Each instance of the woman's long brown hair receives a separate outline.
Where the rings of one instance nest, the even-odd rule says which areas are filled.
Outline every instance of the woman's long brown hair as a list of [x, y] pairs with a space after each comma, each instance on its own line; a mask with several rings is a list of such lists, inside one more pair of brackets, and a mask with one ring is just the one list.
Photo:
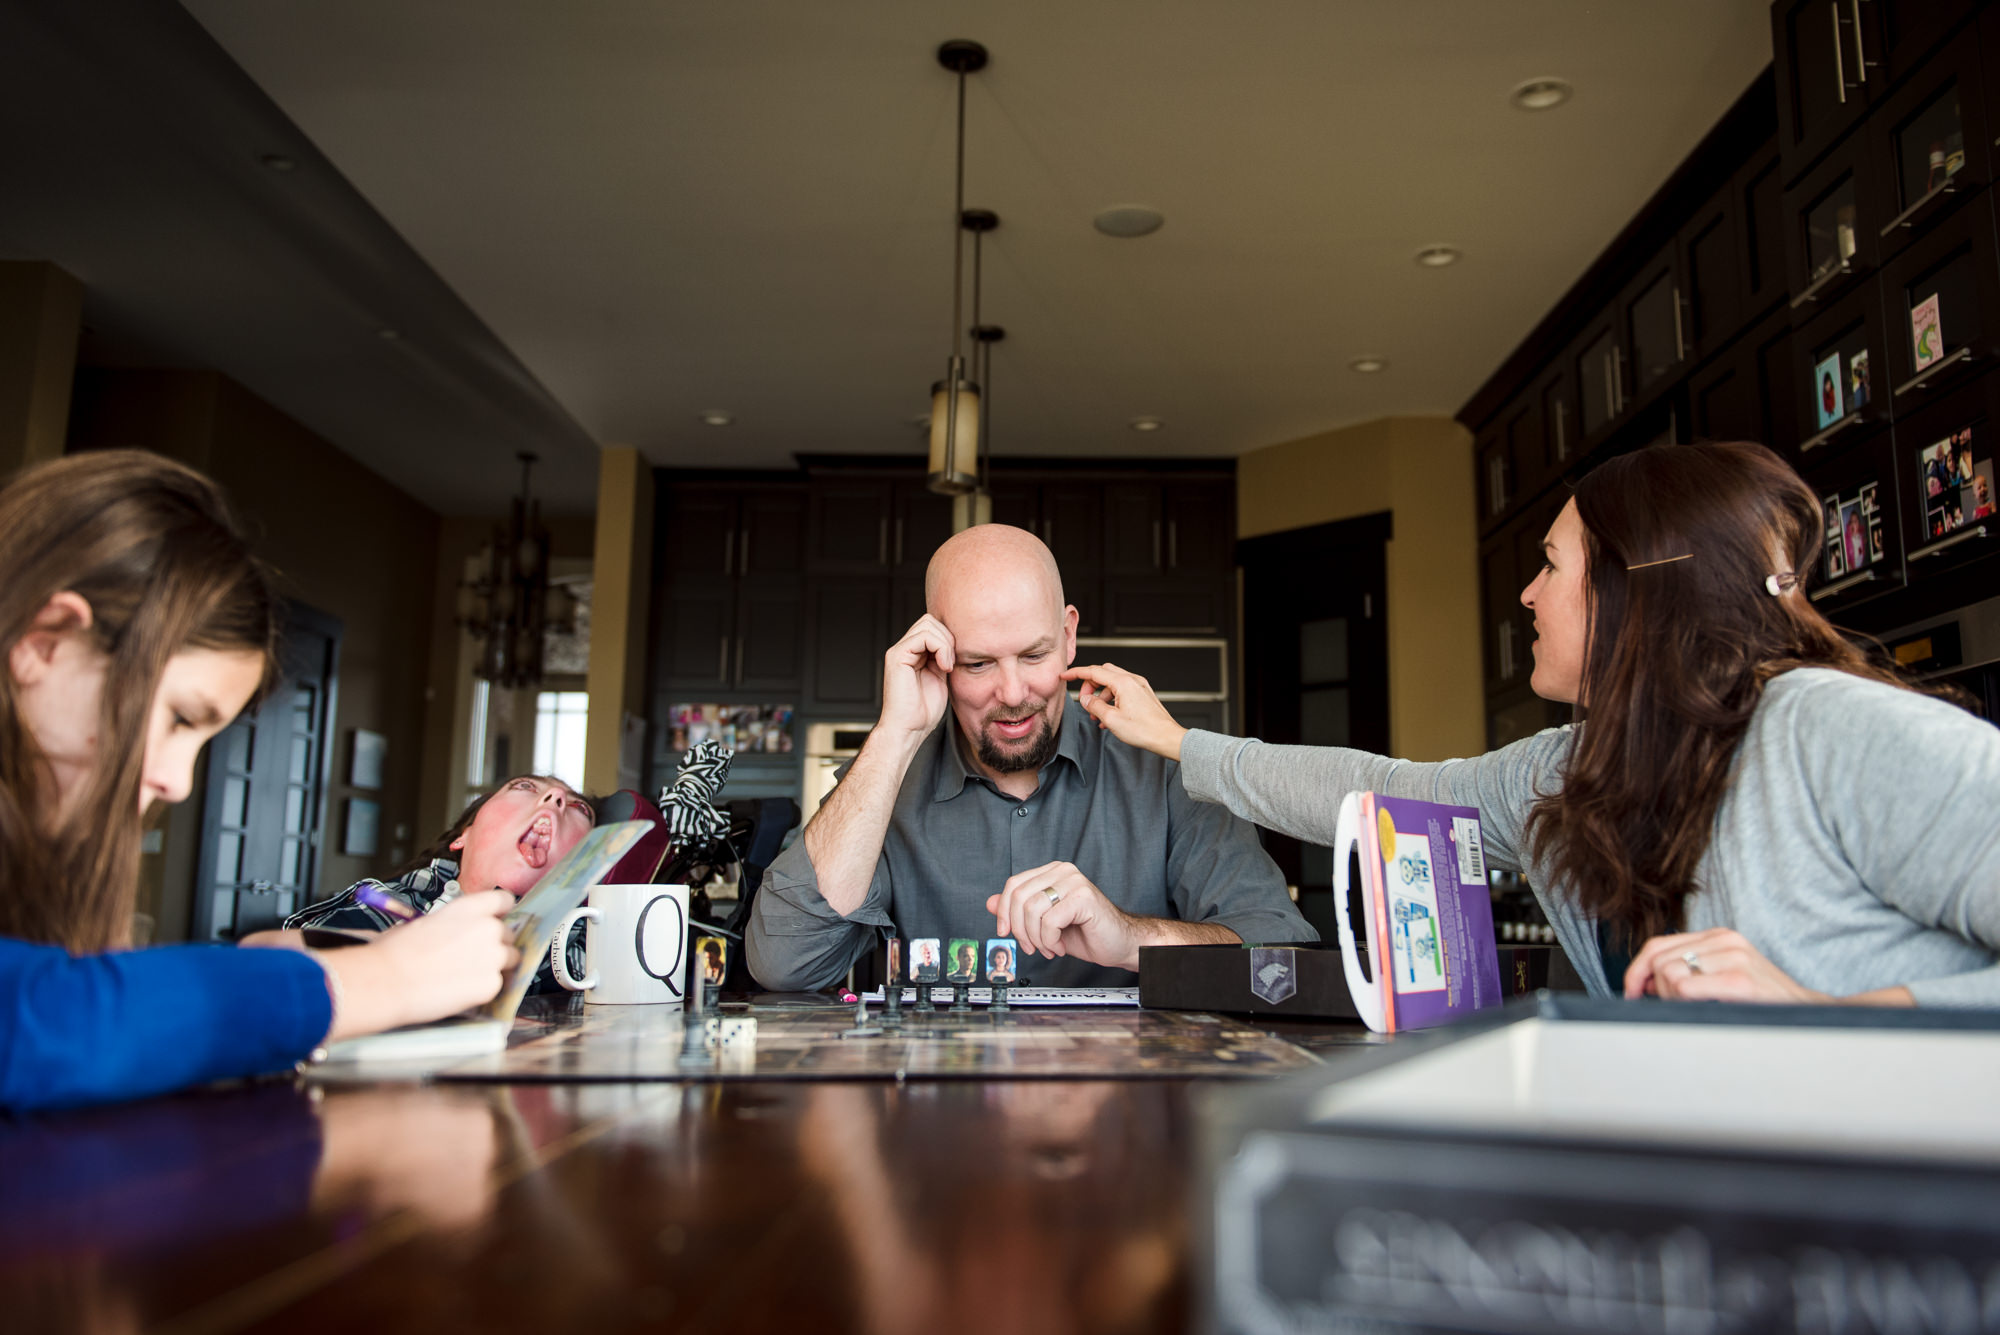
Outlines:
[[[1900, 686], [1905, 683], [1850, 644], [1805, 598], [1802, 585], [1823, 548], [1824, 515], [1816, 494], [1779, 456], [1759, 444], [1660, 445], [1609, 460], [1580, 479], [1573, 495], [1585, 535], [1587, 635], [1575, 738], [1560, 790], [1537, 801], [1526, 829], [1530, 846], [1581, 910], [1636, 943], [1680, 927], [1740, 743], [1768, 682], [1801, 665], [1825, 667]], [[1765, 580], [1778, 573], [1789, 591], [1772, 597]]]
[[116, 450], [74, 456], [26, 469], [0, 489], [0, 647], [18, 644], [53, 595], [67, 590], [92, 607], [91, 640], [106, 656], [95, 764], [81, 794], [59, 827], [47, 825], [55, 803], [38, 747], [22, 721], [11, 671], [0, 670], [0, 934], [89, 952], [128, 944], [142, 825], [138, 802], [150, 710], [162, 674], [171, 657], [190, 648], [254, 652], [264, 663], [263, 686], [275, 677], [279, 607], [270, 573], [251, 551], [215, 484], [185, 466], [140, 451]]

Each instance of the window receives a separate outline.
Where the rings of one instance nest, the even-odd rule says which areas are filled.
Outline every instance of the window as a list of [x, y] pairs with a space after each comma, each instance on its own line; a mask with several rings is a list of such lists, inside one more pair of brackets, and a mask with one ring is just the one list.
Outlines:
[[583, 788], [586, 722], [588, 710], [588, 695], [582, 691], [544, 691], [538, 693], [534, 741], [534, 769], [536, 773], [558, 778], [580, 792]]

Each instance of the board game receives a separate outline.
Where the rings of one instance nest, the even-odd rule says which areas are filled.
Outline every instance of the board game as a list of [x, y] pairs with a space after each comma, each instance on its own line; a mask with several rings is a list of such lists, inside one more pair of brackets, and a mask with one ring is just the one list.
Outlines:
[[[518, 1019], [507, 1051], [462, 1061], [425, 1074], [439, 1080], [533, 1082], [842, 1079], [1162, 1079], [1271, 1077], [1320, 1065], [1310, 1052], [1234, 1019], [1203, 1014], [1128, 1009], [994, 1012], [983, 1008], [959, 1014], [942, 1007], [926, 1017], [906, 1010], [899, 1027], [883, 1027], [880, 1009], [870, 1008], [868, 1022], [857, 1026], [854, 1006], [722, 1006], [712, 1018], [721, 1036], [691, 1041], [681, 1011], [665, 1007], [538, 1006], [534, 998]], [[743, 1021], [754, 1021], [754, 1032], [745, 1037]]]

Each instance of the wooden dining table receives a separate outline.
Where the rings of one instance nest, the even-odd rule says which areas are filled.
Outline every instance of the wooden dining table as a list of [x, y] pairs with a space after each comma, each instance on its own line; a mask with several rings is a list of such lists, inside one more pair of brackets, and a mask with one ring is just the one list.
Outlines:
[[[1242, 1021], [1205, 1017], [1272, 1061], [1228, 1079], [1185, 1075], [1121, 1037], [1110, 1011], [1037, 1017], [1033, 1075], [971, 1065], [926, 1071], [904, 1059], [895, 1075], [816, 1070], [797, 1060], [773, 1076], [738, 1065], [675, 1072], [641, 1060], [625, 1073], [583, 1060], [614, 1041], [590, 1030], [580, 1003], [531, 1001], [520, 1022], [529, 1038], [581, 1056], [470, 1079], [279, 1078], [107, 1107], [0, 1120], [0, 1322], [16, 1331], [614, 1331], [985, 1332], [1175, 1332], [1195, 1325], [1197, 1146], [1204, 1103], [1239, 1084], [1330, 1060], [1372, 1038], [1352, 1023], [1265, 1019], [1243, 1040]], [[1065, 1033], [1090, 1033], [1089, 1058], [1067, 1072], [1046, 1053], [1084, 1050]]]

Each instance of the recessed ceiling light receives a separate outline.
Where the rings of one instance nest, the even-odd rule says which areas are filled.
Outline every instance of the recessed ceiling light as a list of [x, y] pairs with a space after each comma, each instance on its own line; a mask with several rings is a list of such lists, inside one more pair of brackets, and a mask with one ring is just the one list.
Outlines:
[[1416, 253], [1415, 260], [1420, 266], [1438, 268], [1448, 266], [1457, 262], [1462, 256], [1462, 252], [1454, 247], [1446, 245], [1435, 245], [1423, 248]]
[[703, 423], [712, 427], [724, 427], [733, 424], [733, 415], [726, 411], [720, 410], [708, 410], [699, 414], [699, 420]]
[[1389, 362], [1383, 357], [1371, 355], [1365, 355], [1351, 360], [1349, 364], [1351, 370], [1359, 373], [1368, 374], [1377, 373], [1385, 370]]
[[384, 327], [377, 330], [378, 338], [389, 343], [401, 339], [400, 330], [390, 327]]
[[264, 154], [259, 159], [259, 164], [271, 171], [279, 173], [287, 173], [296, 169], [297, 164], [295, 160], [282, 154]]
[[1108, 208], [1097, 214], [1093, 220], [1093, 226], [1104, 235], [1120, 238], [1134, 238], [1147, 235], [1159, 229], [1164, 223], [1163, 214], [1158, 210], [1147, 206], [1127, 205]]
[[1573, 86], [1564, 80], [1552, 76], [1527, 80], [1514, 88], [1510, 96], [1514, 105], [1520, 109], [1534, 111], [1550, 109], [1567, 101], [1573, 94]]
[[1132, 419], [1128, 424], [1131, 430], [1143, 432], [1151, 432], [1159, 430], [1164, 426], [1163, 421], [1157, 417], [1143, 416]]

